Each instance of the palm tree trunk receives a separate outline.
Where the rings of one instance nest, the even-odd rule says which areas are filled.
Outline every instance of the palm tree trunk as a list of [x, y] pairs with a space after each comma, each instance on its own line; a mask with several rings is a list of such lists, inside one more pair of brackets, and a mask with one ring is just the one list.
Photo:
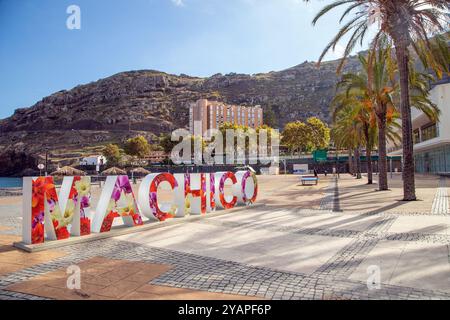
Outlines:
[[356, 167], [356, 178], [358, 179], [362, 179], [361, 169], [360, 152], [360, 148], [359, 146], [355, 149]]
[[388, 190], [387, 165], [387, 158], [386, 135], [386, 116], [385, 107], [382, 108], [381, 112], [377, 112], [378, 132], [378, 145], [379, 159], [378, 164], [379, 168], [379, 190], [384, 191]]
[[364, 128], [364, 132], [366, 140], [366, 155], [367, 167], [368, 179], [368, 183], [369, 185], [373, 184], [373, 169], [371, 155], [371, 145], [370, 138], [369, 129], [367, 126]]
[[412, 124], [411, 115], [409, 87], [409, 59], [406, 41], [399, 40], [395, 42], [396, 48], [396, 54], [399, 71], [400, 79], [401, 100], [400, 103], [401, 108], [402, 128], [403, 160], [403, 179], [404, 201], [416, 201], [415, 182], [415, 169], [414, 164]]
[[373, 184], [373, 172], [372, 155], [371, 157], [372, 150], [369, 148], [367, 148], [366, 153], [367, 162], [368, 176], [368, 184], [371, 185]]
[[353, 175], [354, 175], [353, 160], [353, 154], [351, 149], [349, 149], [348, 152], [349, 171], [350, 174]]

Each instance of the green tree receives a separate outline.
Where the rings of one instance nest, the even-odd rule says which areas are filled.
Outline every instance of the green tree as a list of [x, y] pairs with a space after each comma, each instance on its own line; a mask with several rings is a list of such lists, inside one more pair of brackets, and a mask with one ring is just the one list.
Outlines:
[[[399, 115], [397, 108], [398, 103], [399, 87], [396, 81], [396, 74], [397, 70], [395, 61], [391, 57], [391, 49], [389, 45], [384, 48], [381, 48], [377, 51], [370, 51], [367, 56], [363, 55], [359, 56], [363, 71], [357, 74], [349, 73], [343, 75], [342, 79], [338, 84], [338, 92], [334, 101], [345, 105], [350, 103], [354, 108], [358, 108], [362, 111], [359, 112], [361, 119], [365, 118], [365, 124], [368, 121], [376, 120], [379, 158], [379, 190], [388, 190], [387, 169], [387, 137], [398, 139], [398, 136], [395, 136], [391, 127], [399, 125], [395, 121]], [[418, 72], [413, 68], [411, 68], [411, 88], [413, 88], [411, 98], [414, 106], [429, 116], [431, 120], [436, 121], [439, 115], [439, 111], [435, 105], [428, 99], [429, 81], [429, 76]], [[367, 139], [367, 132], [370, 127], [366, 127], [365, 134]], [[367, 116], [363, 118], [363, 110]], [[339, 104], [335, 107], [339, 108]]]
[[[174, 147], [179, 144], [183, 140], [176, 141], [172, 141], [171, 136], [170, 134], [161, 134], [159, 137], [159, 145], [158, 147], [163, 150], [166, 154], [170, 155]], [[204, 151], [207, 146], [206, 142], [202, 137], [198, 136], [189, 135], [183, 139], [190, 139], [191, 141], [191, 153], [193, 154], [195, 150], [195, 145], [196, 143], [200, 143], [201, 147], [201, 152], [205, 152]]]
[[191, 150], [194, 150], [196, 142], [197, 144], [198, 142], [201, 146], [201, 151], [203, 152], [205, 149], [207, 145], [205, 140], [200, 136], [196, 136], [192, 135], [190, 136], [191, 142]]
[[307, 119], [306, 123], [298, 121], [287, 123], [283, 131], [281, 142], [283, 145], [287, 146], [291, 153], [306, 151], [310, 151], [327, 148], [329, 146], [330, 138], [330, 130], [326, 124], [316, 117], [312, 117]]
[[265, 110], [263, 120], [264, 118], [264, 124], [268, 126], [269, 127], [274, 128], [278, 127], [278, 121], [275, 113], [272, 108], [273, 107], [269, 105]]
[[267, 132], [267, 143], [268, 149], [272, 144], [272, 138], [276, 138], [280, 139], [280, 135], [278, 131], [266, 124], [264, 124], [256, 129], [256, 132], [258, 136], [258, 145], [261, 143], [259, 135], [261, 130], [266, 130]]
[[337, 149], [348, 149], [350, 154], [355, 154], [355, 164], [354, 166], [357, 179], [361, 179], [360, 149], [363, 142], [363, 126], [358, 117], [358, 110], [355, 110], [351, 104], [343, 104], [334, 114], [334, 125], [331, 134], [332, 138]]
[[324, 149], [329, 147], [330, 139], [330, 130], [327, 124], [326, 124], [316, 117], [311, 117], [307, 119], [306, 124], [309, 128], [308, 132], [309, 136], [309, 146], [314, 150]]
[[170, 154], [172, 150], [178, 143], [179, 142], [173, 141], [171, 139], [171, 135], [169, 134], [161, 134], [159, 137], [159, 146], [163, 149], [166, 154]]
[[[373, 184], [373, 171], [371, 154], [373, 149], [376, 131], [376, 124], [373, 117], [368, 108], [365, 107], [364, 103], [353, 96], [348, 96], [344, 93], [337, 94], [333, 101], [333, 117], [334, 121], [333, 136], [334, 143], [337, 148], [344, 147], [349, 150], [349, 155], [355, 151], [354, 146], [348, 146], [348, 141], [340, 135], [344, 130], [343, 126], [347, 125], [351, 126], [354, 131], [355, 129], [355, 124], [358, 131], [358, 144], [364, 145], [366, 149], [367, 166], [368, 176], [368, 184]], [[357, 172], [359, 172], [361, 168], [357, 168]]]
[[[225, 154], [226, 152], [227, 140], [227, 133], [226, 135], [227, 130], [233, 130], [235, 135], [234, 142], [234, 149], [237, 151], [241, 151], [243, 150], [238, 150], [238, 141], [239, 139], [243, 139], [244, 137], [247, 133], [249, 129], [249, 127], [248, 126], [240, 125], [234, 124], [236, 123], [224, 122], [219, 128], [220, 133], [221, 131], [223, 138], [224, 148], [223, 150]], [[244, 151], [248, 151], [248, 146], [247, 142], [245, 142]]]
[[[394, 81], [395, 69], [390, 58], [390, 47], [376, 52], [370, 52], [368, 56], [360, 55], [359, 58], [364, 71], [357, 74], [350, 73], [344, 74], [338, 85], [338, 93], [335, 99], [340, 100], [345, 104], [350, 102], [353, 108], [356, 109], [365, 128], [364, 132], [366, 140], [373, 140], [367, 136], [369, 125], [369, 121], [376, 120], [378, 136], [379, 170], [379, 190], [388, 190], [387, 171], [387, 155], [386, 132], [387, 128], [388, 114], [393, 115], [395, 112], [395, 106], [393, 102], [393, 94], [395, 90], [395, 85]], [[371, 58], [373, 62], [371, 66], [368, 62]]]
[[131, 156], [134, 156], [138, 158], [142, 158], [147, 157], [150, 151], [150, 146], [146, 138], [142, 136], [136, 136], [136, 137], [128, 139], [125, 144], [125, 148], [124, 149], [127, 154]]
[[[260, 134], [261, 130], [267, 130], [267, 148], [268, 156], [272, 151], [271, 147], [272, 145], [272, 139], [277, 138], [279, 139], [279, 134], [271, 127], [265, 124], [255, 129], [244, 125], [239, 125], [232, 123], [227, 122], [220, 126], [219, 130], [221, 131], [223, 137], [224, 147], [223, 153], [226, 153], [227, 139], [226, 130], [234, 130], [234, 147], [236, 152], [240, 153], [242, 152], [246, 154], [246, 156], [253, 158], [258, 154], [262, 141], [260, 141]], [[252, 133], [252, 129], [256, 135], [256, 139], [251, 141], [254, 141], [256, 149], [250, 150], [251, 142], [249, 138], [246, 138]], [[245, 142], [242, 150], [242, 146], [238, 144], [238, 139]]]
[[105, 146], [102, 151], [103, 156], [105, 156], [108, 162], [108, 164], [112, 165], [116, 165], [120, 162], [121, 158], [121, 151], [118, 145], [114, 144], [109, 144]]
[[429, 39], [430, 34], [435, 35], [440, 32], [445, 32], [448, 27], [448, 0], [336, 0], [322, 9], [316, 16], [313, 21], [314, 26], [321, 17], [336, 8], [345, 5], [347, 6], [340, 19], [341, 24], [351, 13], [355, 14], [345, 23], [332, 40], [328, 43], [319, 59], [319, 64], [330, 50], [334, 50], [339, 42], [344, 38], [348, 38], [344, 56], [338, 68], [339, 73], [345, 62], [345, 58], [350, 55], [357, 44], [362, 44], [367, 35], [371, 34], [368, 28], [379, 25], [371, 43], [372, 50], [378, 49], [379, 41], [385, 37], [393, 44], [399, 72], [400, 98], [400, 111], [402, 119], [403, 167], [403, 178], [404, 200], [409, 201], [416, 200], [415, 185], [415, 175], [413, 149], [410, 89], [410, 65], [411, 47], [417, 53], [425, 67], [434, 69], [438, 77], [449, 70], [450, 55], [446, 41], [448, 34], [444, 36], [435, 36], [433, 40]]
[[300, 121], [291, 122], [286, 124], [284, 129], [282, 133], [282, 137], [281, 142], [284, 145], [288, 147], [289, 151], [293, 154], [297, 151], [299, 152], [306, 151], [309, 145], [310, 133], [310, 128], [304, 123]]

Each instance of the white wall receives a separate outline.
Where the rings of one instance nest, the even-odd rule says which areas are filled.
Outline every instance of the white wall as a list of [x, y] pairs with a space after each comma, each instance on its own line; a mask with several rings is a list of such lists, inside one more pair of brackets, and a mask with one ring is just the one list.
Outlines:
[[438, 107], [441, 111], [441, 114], [439, 124], [439, 128], [440, 138], [446, 139], [450, 139], [450, 83], [437, 86], [431, 91], [430, 96], [432, 100]]
[[100, 165], [102, 161], [101, 161], [103, 158], [103, 164], [106, 164], [107, 161], [105, 157], [103, 156], [100, 156], [96, 157], [87, 157], [83, 158], [80, 162], [81, 165]]
[[[442, 143], [448, 142], [450, 139], [450, 82], [445, 84], [441, 84], [433, 88], [430, 92], [430, 99], [437, 105], [441, 112], [440, 119], [438, 126], [439, 128], [439, 137], [431, 140], [420, 143], [415, 146], [415, 150], [435, 146], [443, 139]], [[414, 130], [423, 126], [431, 121], [420, 111], [412, 107], [412, 112], [413, 130]], [[403, 151], [399, 149], [393, 152], [388, 153], [392, 155], [400, 155]], [[389, 143], [388, 145], [388, 149], [393, 148], [393, 144]]]

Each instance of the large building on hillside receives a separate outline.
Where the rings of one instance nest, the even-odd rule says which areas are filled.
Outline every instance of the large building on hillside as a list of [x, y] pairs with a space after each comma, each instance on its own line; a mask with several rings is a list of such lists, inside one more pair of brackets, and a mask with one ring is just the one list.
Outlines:
[[259, 106], [249, 107], [233, 105], [229, 105], [215, 101], [209, 101], [206, 99], [201, 99], [190, 105], [189, 118], [189, 128], [191, 133], [194, 134], [194, 126], [200, 126], [199, 128], [195, 128], [195, 133], [201, 132], [202, 134], [206, 132], [210, 129], [219, 129], [221, 125], [228, 122], [239, 125], [244, 125], [255, 129], [263, 125], [263, 109]]
[[[412, 110], [413, 138], [414, 138], [414, 152], [416, 171], [420, 173], [431, 173], [450, 172], [450, 77], [448, 76], [433, 85], [430, 95], [431, 100], [436, 104], [441, 111], [440, 119], [438, 123], [433, 122], [423, 113], [414, 108]], [[394, 156], [401, 155], [403, 150], [390, 146], [390, 155]]]

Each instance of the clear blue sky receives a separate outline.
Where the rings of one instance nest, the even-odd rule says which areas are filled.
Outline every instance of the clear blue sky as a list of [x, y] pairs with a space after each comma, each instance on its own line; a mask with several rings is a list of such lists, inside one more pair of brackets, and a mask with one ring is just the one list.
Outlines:
[[[216, 73], [257, 73], [288, 68], [308, 60], [317, 60], [323, 48], [338, 29], [338, 15], [327, 16], [315, 28], [310, 24], [314, 14], [329, 1], [314, 1], [308, 5], [299, 0], [68, 0], [0, 0], [0, 118], [10, 116], [16, 108], [30, 106], [51, 93], [100, 79], [122, 71], [142, 69], [153, 69], [175, 74], [183, 73], [196, 76], [209, 76]], [[81, 30], [70, 30], [66, 27], [67, 7], [74, 4], [81, 8]], [[336, 58], [337, 52], [328, 58]]]

